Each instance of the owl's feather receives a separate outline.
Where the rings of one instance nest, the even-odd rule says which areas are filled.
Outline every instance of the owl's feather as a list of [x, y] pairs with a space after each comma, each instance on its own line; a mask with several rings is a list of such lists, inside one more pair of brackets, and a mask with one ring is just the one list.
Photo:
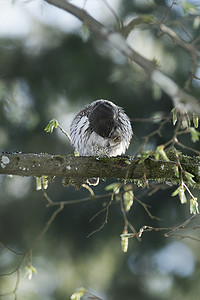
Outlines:
[[88, 105], [82, 109], [75, 117], [71, 124], [70, 129], [70, 134], [73, 146], [76, 148], [81, 156], [117, 156], [125, 153], [125, 152], [129, 146], [133, 133], [130, 121], [128, 117], [124, 112], [122, 108], [117, 106], [113, 103], [109, 101], [105, 100], [97, 100]]

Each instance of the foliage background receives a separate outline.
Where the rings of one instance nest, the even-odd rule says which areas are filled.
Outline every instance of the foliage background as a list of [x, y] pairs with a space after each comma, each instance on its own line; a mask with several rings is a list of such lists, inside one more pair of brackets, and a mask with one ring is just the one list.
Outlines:
[[[155, 115], [162, 118], [172, 110], [171, 100], [153, 85], [143, 71], [137, 66], [127, 61], [107, 44], [103, 43], [93, 36], [86, 40], [86, 34], [81, 33], [81, 24], [74, 25], [70, 18], [68, 30], [34, 17], [31, 29], [27, 34], [16, 36], [2, 34], [0, 42], [0, 151], [43, 152], [66, 155], [74, 152], [66, 137], [58, 131], [54, 131], [51, 135], [44, 132], [44, 128], [54, 116], [68, 132], [71, 120], [80, 108], [96, 99], [108, 99], [121, 106], [133, 121], [134, 136], [127, 155], [135, 155], [143, 141], [143, 137], [155, 130], [160, 124], [153, 122], [137, 122], [133, 118], [151, 118]], [[21, 270], [21, 278], [17, 291], [18, 299], [69, 299], [76, 288], [83, 286], [103, 299], [196, 299], [200, 296], [199, 279], [199, 243], [190, 239], [166, 238], [162, 232], [147, 232], [142, 237], [142, 241], [130, 240], [129, 250], [126, 254], [121, 251], [120, 238], [124, 225], [119, 203], [113, 203], [109, 212], [109, 222], [103, 229], [88, 238], [86, 236], [101, 225], [106, 217], [102, 214], [90, 222], [90, 219], [104, 206], [105, 199], [83, 204], [67, 206], [59, 215], [32, 254], [32, 262], [38, 273], [30, 280], [25, 276], [27, 260]], [[46, 201], [41, 193], [35, 190], [34, 178], [9, 177], [0, 176], [1, 195], [0, 230], [0, 239], [4, 245], [21, 253], [26, 251], [40, 232], [55, 208], [46, 208]], [[141, 25], [134, 30], [129, 37], [129, 41], [136, 50], [149, 58], [158, 60], [161, 69], [183, 87], [188, 78], [192, 63], [188, 53], [171, 41], [169, 37], [160, 35], [156, 29], [148, 25]], [[136, 196], [149, 205], [151, 213], [161, 219], [161, 221], [151, 219], [139, 203], [135, 202], [127, 216], [137, 231], [144, 225], [156, 227], [170, 227], [177, 226], [189, 218], [189, 206], [180, 204], [177, 198], [171, 198], [172, 189], [160, 190], [148, 197], [144, 190], [135, 187]], [[113, 1], [111, 6], [125, 23], [132, 17], [141, 14], [150, 14], [161, 20], [166, 14], [169, 23], [187, 42], [188, 36], [185, 31], [192, 36], [199, 36], [200, 29], [194, 27], [194, 19], [199, 13], [199, 9], [194, 14], [182, 4], [194, 2], [181, 1], [169, 11], [171, 1]], [[54, 201], [74, 200], [88, 196], [88, 190], [75, 191], [73, 187], [64, 188], [59, 177], [48, 187], [48, 193]], [[103, 0], [99, 16], [89, 0], [85, 6], [110, 28], [118, 26], [115, 16]], [[15, 269], [20, 258], [2, 246], [0, 263], [1, 273], [8, 273]], [[153, 150], [159, 145], [165, 143], [172, 135], [174, 128], [170, 121], [162, 130], [162, 136], [155, 135], [145, 147]], [[16, 280], [16, 273], [0, 278], [1, 293], [12, 291]], [[94, 190], [96, 194], [105, 194], [104, 188], [115, 179], [99, 183]], [[199, 96], [198, 80], [193, 80], [190, 86], [190, 93]], [[11, 6], [14, 11], [21, 3], [26, 8], [28, 17], [32, 17], [28, 8], [31, 3], [16, 2]], [[177, 26], [180, 18], [184, 19], [184, 30]], [[187, 136], [181, 139], [185, 144], [192, 144]], [[48, 5], [40, 2], [44, 15]], [[191, 230], [187, 229], [181, 234], [190, 236]], [[13, 295], [8, 295], [3, 299], [13, 299]], [[191, 233], [198, 236], [198, 228]], [[191, 147], [199, 148], [197, 143]]]

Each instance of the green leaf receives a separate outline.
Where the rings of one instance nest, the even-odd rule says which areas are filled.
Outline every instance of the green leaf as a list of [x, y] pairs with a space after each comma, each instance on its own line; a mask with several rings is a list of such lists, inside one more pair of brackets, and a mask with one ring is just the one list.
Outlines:
[[173, 125], [175, 125], [177, 121], [177, 112], [175, 108], [174, 108], [170, 111], [172, 112], [173, 120]]
[[181, 202], [183, 204], [187, 202], [187, 199], [185, 195], [185, 187], [184, 189], [181, 185], [170, 195], [173, 197], [177, 195], [178, 195]]
[[176, 177], [179, 178], [179, 168], [177, 164], [173, 166], [173, 169]]
[[185, 114], [182, 118], [181, 122], [182, 120], [182, 125], [181, 123], [182, 127], [183, 128], [190, 128], [191, 124], [191, 122], [190, 118], [188, 114]]
[[185, 1], [181, 2], [180, 3], [181, 7], [182, 5], [183, 11], [185, 15], [190, 14], [194, 15], [198, 13], [199, 9], [198, 10], [198, 5]]
[[48, 176], [44, 175], [43, 175], [41, 179], [43, 188], [46, 189], [48, 188]]
[[77, 150], [76, 148], [74, 152], [75, 157], [76, 157], [80, 156], [78, 151]]
[[194, 175], [188, 172], [184, 171], [184, 174], [189, 183], [192, 185], [196, 184], [196, 183], [193, 179]]
[[195, 128], [191, 127], [190, 130], [191, 138], [192, 142], [193, 142], [196, 143], [194, 142], [199, 141], [199, 138], [200, 134]]
[[152, 153], [152, 150], [148, 151], [145, 151], [140, 154], [141, 156], [140, 161], [139, 159], [139, 164], [143, 163]]
[[156, 160], [159, 160], [160, 157], [164, 159], [165, 161], [169, 161], [169, 159], [166, 154], [164, 150], [164, 145], [161, 145], [156, 148], [155, 157]]
[[124, 191], [123, 196], [125, 211], [128, 212], [131, 208], [133, 204], [134, 196], [134, 195], [132, 187], [132, 185], [126, 185], [125, 187], [124, 185], [125, 193]]
[[87, 291], [84, 287], [80, 287], [80, 288], [76, 290], [76, 292], [72, 294], [70, 299], [73, 300], [80, 300], [82, 296], [83, 297], [87, 292]]
[[193, 214], [198, 214], [199, 212], [197, 198], [195, 197], [191, 197], [190, 202], [190, 213]]
[[173, 197], [179, 194], [180, 186], [170, 195]]
[[128, 248], [129, 238], [126, 236], [128, 233], [126, 228], [121, 235], [120, 238], [121, 236], [121, 243], [122, 251], [126, 253], [128, 250]]
[[42, 189], [42, 178], [40, 177], [36, 177], [36, 190], [38, 191]]
[[198, 128], [199, 122], [199, 118], [198, 114], [194, 113], [193, 114], [193, 121], [195, 128]]
[[82, 36], [84, 42], [87, 42], [88, 41], [90, 36], [90, 32], [87, 25], [84, 23], [83, 24], [81, 28]]
[[121, 186], [121, 183], [113, 183], [105, 187], [105, 190], [108, 191], [112, 190], [114, 194], [119, 194]]
[[179, 198], [181, 202], [181, 204], [187, 203], [187, 199], [185, 195], [185, 189], [182, 187], [180, 187], [179, 192]]
[[33, 274], [36, 274], [37, 272], [36, 268], [34, 267], [30, 264], [29, 265], [25, 267], [26, 273], [25, 277], [27, 277], [30, 281], [32, 278]]
[[58, 126], [58, 122], [55, 118], [51, 120], [45, 128], [44, 130], [47, 132], [48, 132], [52, 133], [55, 127], [56, 129]]

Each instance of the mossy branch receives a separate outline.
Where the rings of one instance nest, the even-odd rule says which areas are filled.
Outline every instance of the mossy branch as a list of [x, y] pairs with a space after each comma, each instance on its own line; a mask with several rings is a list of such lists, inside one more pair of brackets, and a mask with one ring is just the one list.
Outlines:
[[[58, 155], [43, 154], [7, 153], [0, 153], [0, 174], [27, 176], [34, 176], [38, 177], [45, 175], [52, 177], [57, 176], [69, 179], [80, 179], [82, 180], [93, 177], [108, 178], [124, 179], [140, 181], [148, 180], [152, 180], [159, 183], [164, 182], [169, 182], [174, 185], [178, 184], [180, 181], [173, 169], [177, 164], [177, 159], [172, 150], [167, 153], [169, 161], [155, 160], [154, 155], [150, 156], [141, 163], [140, 158], [128, 157], [113, 157], [109, 158], [85, 157], [76, 157], [73, 155], [64, 156]], [[200, 158], [187, 156], [180, 154], [179, 157], [179, 161], [185, 171], [194, 175], [194, 180], [196, 183], [196, 188], [200, 183]]]

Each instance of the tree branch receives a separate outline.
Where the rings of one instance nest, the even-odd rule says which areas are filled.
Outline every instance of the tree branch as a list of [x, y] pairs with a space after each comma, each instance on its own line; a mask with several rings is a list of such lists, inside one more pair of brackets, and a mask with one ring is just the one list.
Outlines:
[[[88, 26], [89, 30], [101, 39], [107, 41], [111, 46], [117, 50], [128, 59], [134, 62], [143, 68], [150, 77], [151, 80], [159, 86], [161, 90], [165, 92], [172, 100], [175, 107], [181, 114], [185, 114], [189, 112], [200, 114], [200, 105], [198, 101], [194, 97], [187, 93], [182, 89], [170, 78], [162, 72], [156, 68], [156, 65], [151, 61], [145, 58], [132, 49], [123, 36], [120, 32], [114, 32], [109, 30], [84, 10], [78, 7], [67, 1], [63, 0], [44, 0], [48, 3], [64, 10], [68, 12], [76, 17]], [[167, 27], [161, 24], [159, 25], [163, 32], [167, 30]], [[188, 52], [192, 49], [190, 45], [187, 48]], [[165, 33], [169, 34], [169, 30]]]
[[114, 32], [110, 30], [109, 30], [102, 24], [95, 19], [83, 9], [81, 9], [78, 7], [67, 1], [63, 0], [44, 0], [49, 3], [68, 12], [76, 17], [88, 26], [89, 30], [95, 34], [99, 38], [107, 41], [115, 48], [125, 56], [130, 59], [132, 60], [143, 68], [150, 75], [153, 71], [155, 68], [155, 64], [149, 60], [143, 57], [131, 48], [126, 41], [122, 35], [118, 32]]
[[[145, 160], [141, 164], [139, 158], [127, 157], [114, 157], [108, 158], [104, 157], [100, 158], [96, 157], [76, 157], [73, 155], [63, 156], [59, 155], [41, 154], [9, 153], [0, 153], [0, 174], [7, 174], [25, 176], [35, 176], [39, 177], [43, 175], [46, 175], [50, 177], [58, 176], [70, 179], [85, 179], [93, 177], [108, 178], [116, 178], [136, 180], [144, 180], [144, 175], [147, 180], [152, 180], [158, 182], [170, 182], [173, 184], [177, 184], [180, 180], [175, 175], [173, 167], [177, 164], [177, 158], [170, 150], [167, 154], [170, 160], [170, 161], [155, 160], [153, 155]], [[180, 154], [179, 159], [183, 169], [188, 172], [193, 174], [196, 183], [200, 183], [199, 169], [200, 165], [200, 157], [193, 157], [185, 156]]]

